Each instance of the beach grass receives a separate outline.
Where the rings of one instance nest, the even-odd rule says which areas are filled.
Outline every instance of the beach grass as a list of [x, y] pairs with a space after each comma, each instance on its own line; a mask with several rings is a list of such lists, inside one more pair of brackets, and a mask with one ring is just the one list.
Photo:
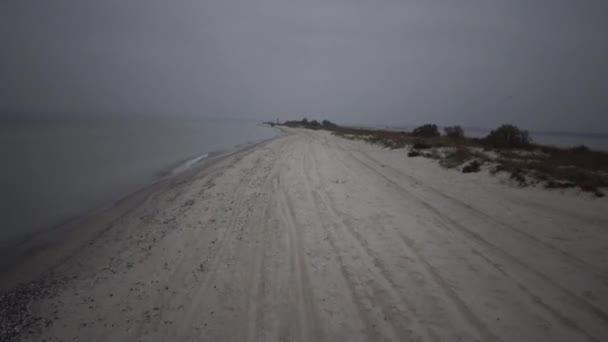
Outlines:
[[405, 131], [339, 126], [325, 119], [321, 125], [315, 120], [309, 121], [305, 119], [300, 121], [288, 121], [282, 124], [286, 126], [313, 129], [325, 129], [340, 137], [352, 140], [359, 140], [391, 149], [399, 149], [408, 148], [410, 158], [419, 156], [435, 159], [444, 167], [469, 172], [477, 172], [481, 170], [481, 165], [486, 165], [492, 174], [505, 173], [520, 186], [539, 185], [553, 189], [576, 188], [593, 194], [598, 197], [604, 197], [602, 189], [608, 187], [608, 153], [591, 149], [585, 146], [579, 146], [568, 148], [549, 146], [534, 143], [526, 131], [512, 125], [502, 125], [484, 138], [467, 137], [460, 126], [446, 127], [444, 136], [440, 134], [437, 126], [433, 124], [425, 124], [411, 131]]

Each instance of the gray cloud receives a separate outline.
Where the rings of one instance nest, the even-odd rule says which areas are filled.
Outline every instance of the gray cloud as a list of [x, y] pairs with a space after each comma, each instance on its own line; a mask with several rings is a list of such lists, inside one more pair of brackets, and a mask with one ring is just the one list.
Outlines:
[[0, 4], [0, 38], [2, 49], [0, 60], [0, 107], [28, 111], [131, 114], [227, 116], [253, 118], [326, 117], [345, 123], [415, 124], [425, 122], [491, 127], [508, 121], [533, 129], [608, 131], [608, 16], [608, 6], [604, 1], [526, 0], [396, 1], [297, 0], [167, 1], [154, 0], [56, 1], [10, 0]]

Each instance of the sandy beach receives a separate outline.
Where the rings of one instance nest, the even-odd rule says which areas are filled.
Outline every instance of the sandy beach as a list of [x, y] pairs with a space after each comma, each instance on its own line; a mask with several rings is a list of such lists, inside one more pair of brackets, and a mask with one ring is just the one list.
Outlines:
[[391, 150], [334, 136], [328, 132], [286, 128], [283, 136], [206, 162], [199, 167], [140, 192], [109, 209], [77, 222], [84, 227], [79, 237], [37, 253], [1, 281], [5, 285], [36, 278], [46, 270], [38, 296], [20, 304], [34, 323], [24, 328], [30, 333], [10, 331], [4, 317], [4, 340], [49, 341], [608, 341], [608, 200], [574, 192], [516, 187], [486, 173], [464, 174], [447, 170], [425, 158], [406, 158], [406, 150]]

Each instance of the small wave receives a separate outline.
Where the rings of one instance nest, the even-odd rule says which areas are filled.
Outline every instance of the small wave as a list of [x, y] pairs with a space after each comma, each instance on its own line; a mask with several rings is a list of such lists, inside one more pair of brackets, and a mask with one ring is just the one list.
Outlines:
[[207, 153], [201, 155], [194, 158], [190, 159], [179, 165], [171, 171], [171, 174], [175, 174], [183, 172], [202, 160], [208, 157], [210, 155]]

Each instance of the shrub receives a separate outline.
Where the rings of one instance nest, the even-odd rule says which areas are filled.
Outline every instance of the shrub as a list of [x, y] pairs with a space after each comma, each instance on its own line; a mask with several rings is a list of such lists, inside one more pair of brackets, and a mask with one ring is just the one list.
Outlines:
[[411, 147], [414, 149], [422, 150], [423, 149], [429, 149], [433, 147], [433, 146], [424, 142], [417, 142]]
[[476, 160], [473, 160], [473, 161], [463, 167], [462, 172], [465, 173], [475, 173], [480, 171], [481, 164], [482, 163]]
[[531, 139], [528, 132], [520, 129], [513, 125], [506, 124], [501, 126], [497, 129], [490, 132], [490, 133], [485, 139], [486, 142], [493, 146], [501, 148], [517, 148], [528, 147], [531, 143]]
[[525, 173], [523, 170], [519, 169], [515, 169], [511, 171], [510, 178], [516, 181], [517, 181], [520, 186], [525, 186], [527, 183], [527, 181], [525, 177]]
[[321, 124], [316, 120], [311, 120], [308, 125], [309, 128], [315, 129], [319, 129], [321, 128]]
[[460, 139], [464, 138], [464, 130], [459, 126], [449, 126], [451, 127], [446, 127], [445, 126], [444, 131], [447, 137], [455, 139]]
[[576, 184], [572, 182], [562, 181], [558, 181], [550, 180], [546, 182], [545, 187], [549, 189], [563, 189], [572, 188], [576, 187]]
[[412, 150], [408, 152], [408, 157], [417, 157], [421, 155], [420, 153], [414, 150]]
[[295, 121], [291, 120], [293, 121], [286, 121], [282, 124], [285, 126], [292, 127], [298, 127], [300, 126], [300, 122], [299, 121]]
[[587, 153], [591, 151], [586, 145], [581, 145], [570, 148], [572, 149], [570, 150], [575, 153]]
[[324, 126], [316, 120], [310, 120], [310, 121], [306, 118], [301, 119], [303, 120], [297, 121], [287, 121], [282, 124], [289, 127], [296, 127], [312, 129], [320, 129]]
[[323, 120], [322, 123], [321, 123], [324, 128], [328, 129], [332, 128], [336, 128], [337, 126], [338, 125], [328, 120]]
[[448, 155], [440, 161], [440, 165], [447, 168], [453, 168], [463, 164], [469, 160], [473, 157], [469, 149], [465, 148], [459, 148]]
[[433, 124], [426, 124], [421, 126], [414, 129], [412, 133], [416, 136], [425, 137], [436, 137], [440, 135], [439, 131], [437, 126]]

